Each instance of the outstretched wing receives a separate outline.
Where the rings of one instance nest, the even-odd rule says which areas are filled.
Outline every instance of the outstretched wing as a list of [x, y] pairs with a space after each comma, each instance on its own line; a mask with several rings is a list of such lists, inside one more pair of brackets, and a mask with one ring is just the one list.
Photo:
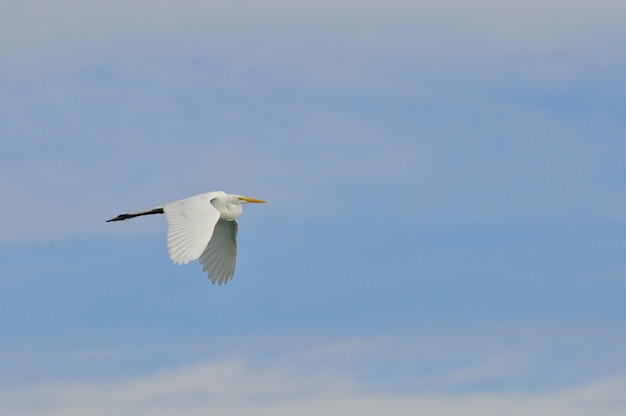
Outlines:
[[199, 259], [203, 267], [203, 271], [207, 273], [212, 282], [220, 284], [228, 282], [233, 277], [235, 268], [237, 249], [237, 240], [238, 224], [236, 220], [227, 221], [225, 220], [219, 220], [215, 226], [212, 237]]
[[220, 217], [220, 213], [211, 203], [215, 193], [211, 192], [180, 200], [164, 205], [163, 209], [168, 222], [168, 233], [167, 237], [169, 253], [172, 261], [178, 264], [185, 264], [200, 257], [211, 239], [214, 232], [214, 228]]

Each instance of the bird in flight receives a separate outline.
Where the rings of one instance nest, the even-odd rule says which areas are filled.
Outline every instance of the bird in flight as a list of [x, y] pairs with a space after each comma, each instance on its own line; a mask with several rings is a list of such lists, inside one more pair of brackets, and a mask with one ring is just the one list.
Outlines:
[[238, 224], [236, 220], [242, 213], [242, 203], [263, 203], [267, 201], [232, 194], [228, 194], [222, 191], [213, 191], [172, 202], [150, 209], [133, 213], [121, 214], [107, 222], [119, 221], [145, 215], [158, 214], [165, 214], [168, 224], [167, 238], [169, 255], [173, 262], [182, 265], [196, 259], [202, 264], [203, 268], [213, 283], [225, 284], [233, 277], [236, 261]]

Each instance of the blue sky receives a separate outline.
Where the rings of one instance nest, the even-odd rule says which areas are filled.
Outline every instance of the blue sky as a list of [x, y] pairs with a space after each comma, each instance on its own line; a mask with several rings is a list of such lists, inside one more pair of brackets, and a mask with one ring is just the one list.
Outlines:
[[[626, 93], [623, 6], [614, 1], [436, 2], [312, 2], [86, 1], [69, 0], [53, 3], [25, 1], [6, 6], [0, 18], [0, 184], [4, 195], [0, 230], [0, 413], [16, 415], [205, 414], [236, 415], [434, 414], [443, 415], [614, 415], [626, 413], [626, 256]], [[267, 200], [269, 204], [245, 206], [240, 222], [238, 263], [234, 280], [223, 286], [212, 285], [196, 262], [180, 267], [167, 258], [165, 218], [158, 216], [105, 224], [114, 215], [217, 189]]]

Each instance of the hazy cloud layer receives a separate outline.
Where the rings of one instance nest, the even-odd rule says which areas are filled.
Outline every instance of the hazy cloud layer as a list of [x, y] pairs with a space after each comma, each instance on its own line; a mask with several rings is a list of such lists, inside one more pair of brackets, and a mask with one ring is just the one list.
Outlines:
[[432, 380], [425, 385], [405, 382], [400, 390], [392, 383], [367, 380], [367, 367], [346, 371], [342, 360], [354, 361], [355, 356], [363, 358], [363, 348], [370, 352], [365, 355], [371, 364], [371, 352], [385, 346], [380, 340], [362, 341], [317, 346], [303, 353], [280, 356], [269, 364], [262, 364], [243, 357], [228, 357], [163, 369], [151, 374], [111, 379], [88, 378], [62, 379], [33, 386], [6, 389], [0, 395], [0, 412], [15, 415], [96, 415], [149, 413], [155, 415], [181, 413], [189, 415], [215, 413], [226, 415], [292, 414], [313, 415], [367, 415], [421, 413], [444, 415], [514, 415], [545, 414], [571, 416], [618, 415], [626, 411], [623, 392], [626, 387], [626, 376], [620, 373], [581, 384], [569, 383], [563, 387], [548, 390], [537, 388], [527, 390], [494, 388], [475, 388], [463, 391], [445, 389], [447, 383], [458, 385], [501, 377], [506, 373], [511, 374], [510, 359], [500, 354], [470, 370], [460, 370], [438, 386]]
[[[31, 240], [37, 235], [75, 236], [96, 231], [92, 222], [119, 209], [139, 209], [214, 188], [241, 193], [260, 192], [261, 196], [289, 208], [294, 219], [349, 215], [351, 204], [343, 204], [344, 197], [358, 195], [370, 203], [380, 194], [400, 195], [406, 206], [399, 215], [426, 222], [521, 221], [624, 221], [626, 194], [610, 178], [623, 177], [625, 123], [617, 108], [623, 105], [624, 32], [616, 2], [531, 2], [517, 3], [448, 1], [430, 5], [405, 2], [358, 4], [351, 2], [259, 3], [242, 1], [225, 4], [150, 2], [64, 2], [31, 5], [28, 1], [9, 6], [0, 19], [0, 50], [4, 57], [1, 107], [3, 164], [0, 181], [10, 204], [0, 224], [4, 241]], [[332, 210], [296, 202], [313, 199], [340, 200]], [[40, 220], [42, 209], [55, 221]], [[373, 205], [368, 217], [385, 207]]]
[[623, 392], [626, 387], [626, 377], [622, 375], [596, 381], [587, 385], [546, 394], [498, 393], [441, 394], [437, 393], [397, 394], [364, 388], [355, 380], [344, 380], [335, 375], [313, 375], [291, 374], [287, 371], [250, 373], [242, 362], [225, 362], [202, 364], [143, 378], [114, 383], [87, 381], [65, 382], [2, 395], [2, 412], [15, 415], [97, 415], [149, 413], [153, 415], [168, 415], [174, 413], [183, 413], [187, 415], [200, 415], [217, 412], [223, 415], [256, 415], [260, 414], [289, 415], [297, 414], [304, 415], [368, 415], [418, 413], [428, 413], [442, 415], [509, 415], [548, 414], [560, 416], [622, 415], [626, 410], [623, 401]]

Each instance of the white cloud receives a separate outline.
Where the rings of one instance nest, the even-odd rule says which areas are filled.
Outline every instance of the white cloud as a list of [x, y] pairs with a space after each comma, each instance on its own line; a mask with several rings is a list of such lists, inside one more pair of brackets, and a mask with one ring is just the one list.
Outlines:
[[141, 377], [105, 381], [92, 379], [60, 380], [38, 386], [4, 390], [0, 395], [0, 412], [18, 416], [37, 415], [127, 415], [136, 414], [167, 415], [174, 413], [189, 415], [213, 414], [228, 415], [351, 415], [408, 414], [467, 415], [516, 415], [543, 414], [569, 416], [622, 415], [626, 410], [624, 395], [626, 388], [626, 375], [622, 374], [593, 381], [577, 387], [571, 387], [549, 392], [490, 391], [459, 393], [431, 391], [395, 392], [383, 386], [360, 382], [357, 376], [330, 371], [303, 370], [297, 365], [280, 365], [270, 368], [256, 369], [243, 359], [225, 359], [185, 366]]
[[275, 415], [364, 415], [397, 414], [478, 415], [551, 415], [572, 416], [619, 415], [626, 411], [626, 376], [622, 351], [626, 340], [617, 324], [603, 328], [601, 324], [586, 328], [522, 326], [487, 327], [425, 332], [407, 337], [403, 335], [337, 336], [312, 332], [242, 334], [226, 336], [197, 337], [186, 335], [130, 333], [120, 337], [105, 333], [66, 334], [58, 338], [18, 339], [5, 343], [0, 352], [0, 366], [4, 370], [0, 380], [0, 414], [23, 416], [36, 415], [96, 415], [166, 414]]

